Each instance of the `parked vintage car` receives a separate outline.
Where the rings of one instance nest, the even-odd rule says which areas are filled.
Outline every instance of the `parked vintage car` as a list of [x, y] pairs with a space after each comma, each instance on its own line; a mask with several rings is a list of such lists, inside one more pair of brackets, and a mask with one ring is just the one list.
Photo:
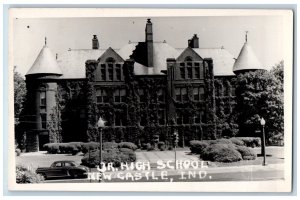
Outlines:
[[89, 170], [87, 167], [80, 165], [73, 161], [65, 160], [61, 160], [63, 161], [56, 161], [52, 163], [50, 167], [41, 167], [37, 168], [36, 172], [37, 174], [41, 174], [45, 179], [54, 178], [83, 178], [87, 177], [87, 173]]

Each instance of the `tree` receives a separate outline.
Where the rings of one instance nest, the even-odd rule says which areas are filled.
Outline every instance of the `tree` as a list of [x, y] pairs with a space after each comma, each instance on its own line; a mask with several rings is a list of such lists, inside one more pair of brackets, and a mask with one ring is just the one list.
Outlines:
[[237, 104], [236, 108], [237, 110], [238, 122], [240, 129], [240, 135], [251, 136], [255, 136], [255, 130], [260, 129], [260, 118], [263, 117], [266, 121], [265, 129], [266, 133], [266, 140], [269, 144], [271, 143], [278, 142], [283, 139], [283, 84], [282, 86], [283, 77], [280, 72], [280, 67], [283, 71], [283, 62], [282, 62], [273, 69], [278, 68], [278, 69], [272, 71], [260, 70], [239, 74], [237, 78], [237, 87], [236, 91], [237, 97]]
[[24, 79], [21, 75], [21, 74], [16, 71], [16, 67], [14, 67], [14, 105], [15, 123], [16, 125], [19, 124], [19, 120], [20, 114], [23, 108], [23, 104], [25, 100], [26, 92], [26, 84]]

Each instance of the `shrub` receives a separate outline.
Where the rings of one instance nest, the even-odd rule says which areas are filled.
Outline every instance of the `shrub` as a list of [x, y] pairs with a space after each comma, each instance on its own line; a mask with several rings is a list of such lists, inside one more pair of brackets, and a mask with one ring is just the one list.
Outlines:
[[137, 148], [137, 147], [134, 143], [128, 142], [122, 142], [118, 144], [118, 147], [121, 148], [128, 148], [133, 150], [134, 152]]
[[130, 149], [126, 148], [120, 148], [119, 150], [120, 152], [128, 155], [129, 157], [131, 162], [137, 161], [136, 160], [136, 155], [134, 151]]
[[158, 149], [162, 151], [164, 151], [166, 147], [165, 148], [165, 143], [161, 141], [159, 142], [158, 142], [157, 146], [158, 144]]
[[95, 150], [99, 148], [99, 143], [95, 142], [90, 142], [86, 143], [82, 143], [81, 147], [82, 151], [82, 153], [86, 154], [89, 150], [91, 151]]
[[71, 142], [68, 144], [72, 145], [78, 149], [78, 151], [81, 151], [82, 149], [82, 142]]
[[20, 156], [21, 154], [21, 150], [17, 148], [15, 150], [16, 156]]
[[170, 151], [174, 149], [173, 146], [169, 146], [168, 149], [169, 151], [170, 149]]
[[255, 160], [257, 156], [255, 152], [251, 149], [247, 148], [249, 147], [241, 146], [237, 146], [236, 150], [239, 152], [240, 152], [241, 156], [242, 156], [243, 160]]
[[147, 143], [147, 151], [153, 151], [154, 149], [154, 147], [149, 143]]
[[59, 148], [59, 153], [63, 154], [64, 153], [70, 153], [68, 152], [70, 148], [68, 147], [70, 147], [68, 143], [57, 143], [57, 144]]
[[81, 146], [79, 147], [78, 145], [69, 143], [69, 144], [66, 145], [65, 149], [65, 153], [69, 153], [73, 155], [75, 155], [81, 151]]
[[48, 143], [43, 146], [47, 151], [47, 152], [51, 154], [55, 154], [60, 153], [59, 144], [60, 143]]
[[237, 138], [233, 138], [235, 137], [231, 138], [230, 137], [230, 141], [234, 144], [238, 146], [244, 146], [244, 142], [241, 140]]
[[229, 139], [225, 139], [221, 138], [223, 139], [211, 140], [208, 142], [211, 144], [233, 144], [231, 140]]
[[204, 148], [205, 149], [208, 145], [208, 143], [203, 141], [192, 140], [191, 142], [190, 140], [190, 149], [192, 153], [194, 153], [201, 154]]
[[103, 145], [103, 149], [106, 150], [110, 149], [114, 149], [118, 148], [118, 143], [112, 142], [104, 142]]
[[24, 184], [29, 183], [38, 183], [43, 181], [44, 180], [43, 176], [40, 175], [35, 173], [35, 172], [28, 170], [26, 167], [18, 165], [16, 167], [16, 183]]
[[142, 143], [141, 147], [143, 151], [144, 150], [147, 150], [149, 145], [151, 144], [149, 143]]
[[244, 146], [251, 147], [260, 147], [261, 145], [261, 139], [258, 137], [237, 137], [239, 140], [244, 141], [242, 142], [246, 145]]
[[213, 144], [202, 150], [200, 157], [204, 160], [206, 160], [220, 162], [234, 162], [242, 160], [242, 157], [240, 153], [235, 149], [233, 145], [227, 144]]
[[[136, 161], [136, 155], [134, 151], [130, 149], [126, 148], [119, 148], [121, 149], [116, 149], [104, 150], [102, 153], [102, 158], [104, 163], [113, 163], [114, 168], [115, 167], [119, 167], [122, 163], [128, 162], [127, 163]], [[88, 153], [84, 155], [84, 156], [81, 161], [83, 166], [84, 165], [90, 167], [94, 167], [98, 165], [99, 165], [99, 150], [89, 153], [91, 154], [89, 155]]]

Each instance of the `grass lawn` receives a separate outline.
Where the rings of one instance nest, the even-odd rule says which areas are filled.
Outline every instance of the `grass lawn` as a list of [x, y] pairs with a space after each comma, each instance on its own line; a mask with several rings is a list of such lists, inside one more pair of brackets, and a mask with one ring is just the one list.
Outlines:
[[[81, 164], [82, 154], [74, 155], [76, 156], [64, 154], [48, 154], [45, 152], [35, 152], [33, 153], [24, 153], [17, 157], [16, 158], [16, 163], [32, 168], [34, 171], [38, 167], [49, 167], [54, 161], [63, 160], [71, 160]], [[174, 160], [175, 155], [175, 151], [137, 151], [136, 153], [137, 157], [137, 161], [148, 161], [151, 163], [156, 163], [157, 160]], [[284, 155], [283, 153], [284, 147], [267, 147], [266, 150], [267, 156], [266, 160], [268, 164], [284, 163]], [[231, 166], [252, 165], [261, 165], [263, 160], [262, 156], [258, 156], [256, 160], [251, 160], [249, 161], [245, 160], [237, 162], [230, 163], [226, 163], [210, 162], [211, 167]], [[199, 155], [191, 154], [189, 148], [180, 148], [182, 149], [177, 149], [176, 154], [178, 160], [196, 160], [200, 161]], [[261, 148], [252, 148], [258, 154], [260, 154]]]

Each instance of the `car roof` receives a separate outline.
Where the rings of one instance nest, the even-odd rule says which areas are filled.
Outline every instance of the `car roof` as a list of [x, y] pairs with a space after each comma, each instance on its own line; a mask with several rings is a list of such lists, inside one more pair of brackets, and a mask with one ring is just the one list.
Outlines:
[[56, 161], [53, 163], [62, 162], [76, 162], [72, 160], [59, 160], [61, 161]]

